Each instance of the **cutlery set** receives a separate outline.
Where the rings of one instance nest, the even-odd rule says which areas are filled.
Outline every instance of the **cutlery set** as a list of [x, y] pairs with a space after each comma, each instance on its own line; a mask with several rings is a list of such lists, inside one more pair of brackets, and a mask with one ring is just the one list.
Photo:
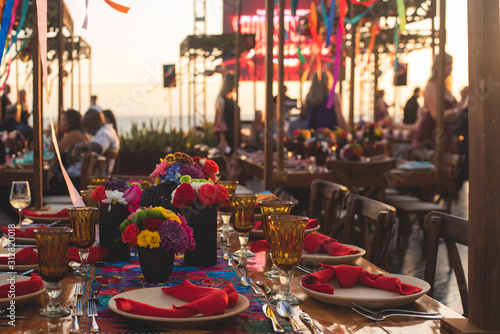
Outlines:
[[[84, 315], [82, 297], [83, 299], [84, 289], [82, 283], [77, 283], [75, 286], [74, 298], [72, 303], [70, 306], [71, 311], [71, 315], [73, 319], [72, 325], [70, 331], [71, 333], [75, 333], [80, 332], [80, 329], [78, 317], [83, 317]], [[95, 317], [98, 315], [97, 310], [97, 291], [94, 291], [92, 295], [88, 300], [87, 307], [87, 317], [91, 318], [92, 324], [91, 332], [99, 332], [99, 328], [96, 321]]]
[[362, 306], [354, 302], [353, 303], [354, 307], [351, 307], [352, 310], [365, 317], [374, 321], [382, 321], [390, 317], [410, 317], [427, 319], [434, 320], [442, 319], [446, 316], [440, 315], [436, 312], [425, 312], [415, 311], [403, 309], [392, 309], [372, 310], [368, 308]]

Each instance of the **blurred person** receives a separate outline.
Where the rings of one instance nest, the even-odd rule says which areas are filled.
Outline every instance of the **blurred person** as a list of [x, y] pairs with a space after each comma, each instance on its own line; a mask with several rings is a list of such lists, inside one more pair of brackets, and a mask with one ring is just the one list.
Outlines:
[[[77, 144], [82, 143], [88, 142], [88, 138], [84, 135], [82, 123], [82, 118], [81, 113], [77, 111], [72, 109], [68, 109], [61, 114], [61, 118], [59, 124], [60, 133], [64, 136], [58, 140], [58, 145], [60, 153], [62, 154], [73, 149]], [[49, 151], [54, 151], [54, 144], [52, 140], [49, 145]]]
[[18, 110], [20, 113], [20, 122], [24, 124], [28, 125], [28, 121], [31, 114], [28, 109], [28, 106], [26, 92], [24, 89], [19, 91], [18, 96], [17, 106]]
[[250, 128], [250, 136], [251, 146], [261, 150], [264, 148], [264, 140], [265, 124], [263, 121], [263, 114], [261, 110], [256, 110], [255, 112], [254, 121], [251, 123]]
[[327, 108], [327, 104], [330, 92], [330, 74], [322, 70], [321, 75], [321, 79], [319, 79], [317, 71], [314, 73], [309, 91], [306, 97], [305, 103], [307, 107], [307, 129], [317, 129], [326, 127], [334, 131], [337, 126], [343, 129], [347, 128], [345, 120], [342, 113], [340, 101], [336, 93], [333, 104], [331, 108]]
[[216, 133], [218, 140], [218, 148], [227, 155], [231, 155], [236, 149], [234, 146], [234, 134], [235, 104], [233, 98], [235, 90], [234, 83], [235, 85], [235, 78], [233, 73], [227, 73], [224, 78], [216, 100], [216, 110], [214, 126], [214, 132]]
[[414, 90], [413, 94], [410, 98], [406, 103], [404, 108], [404, 112], [403, 123], [406, 124], [415, 124], [418, 118], [418, 113], [420, 106], [418, 100], [420, 96], [420, 88], [416, 87]]
[[393, 106], [386, 103], [385, 98], [385, 91], [383, 90], [379, 90], [376, 95], [376, 108], [375, 112], [378, 118], [378, 122], [379, 122], [383, 121], [388, 123], [392, 123], [392, 120], [388, 112], [388, 108]]
[[110, 124], [112, 124], [114, 129], [118, 136], [118, 133], [117, 122], [113, 112], [111, 110], [107, 109], [101, 112], [104, 114], [105, 123]]
[[27, 140], [32, 134], [32, 128], [27, 125], [20, 122], [20, 116], [16, 105], [7, 105], [5, 113], [5, 119], [0, 125], [0, 131], [6, 131], [10, 132], [16, 130], [20, 131], [24, 136]]
[[11, 89], [9, 84], [5, 84], [3, 92], [1, 99], [1, 108], [0, 112], [1, 118], [0, 122], [3, 122], [6, 118], [7, 107], [12, 104], [8, 96], [10, 94], [11, 90]]
[[293, 137], [293, 131], [300, 129], [307, 129], [307, 115], [308, 117], [307, 107], [304, 105], [302, 105], [300, 113], [297, 118], [290, 121], [286, 132], [286, 137], [292, 139]]
[[436, 117], [439, 107], [439, 103], [443, 98], [445, 104], [443, 117], [444, 121], [443, 133], [440, 137], [443, 145], [443, 152], [447, 153], [451, 153], [451, 144], [453, 136], [453, 123], [459, 111], [459, 105], [457, 101], [453, 96], [450, 90], [450, 78], [452, 70], [453, 59], [451, 55], [445, 53], [445, 64], [444, 75], [445, 85], [444, 96], [437, 96], [438, 86], [438, 61], [439, 55], [436, 55], [432, 66], [431, 75], [424, 90], [424, 102], [421, 119], [418, 125], [413, 138], [413, 147], [420, 149], [435, 150], [435, 140], [434, 135], [436, 128]]
[[93, 109], [95, 109], [101, 112], [104, 110], [97, 104], [97, 95], [92, 95], [91, 97], [91, 101], [90, 106], [88, 110]]

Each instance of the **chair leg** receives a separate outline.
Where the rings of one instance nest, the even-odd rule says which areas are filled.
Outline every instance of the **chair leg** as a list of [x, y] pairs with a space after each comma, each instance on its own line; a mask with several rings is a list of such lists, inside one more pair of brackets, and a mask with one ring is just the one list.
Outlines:
[[405, 255], [407, 250], [409, 241], [409, 237], [411, 233], [411, 222], [410, 217], [408, 212], [401, 212], [400, 228], [401, 230], [401, 239], [402, 243], [400, 248], [399, 251], [399, 265], [400, 269], [402, 269], [404, 262]]

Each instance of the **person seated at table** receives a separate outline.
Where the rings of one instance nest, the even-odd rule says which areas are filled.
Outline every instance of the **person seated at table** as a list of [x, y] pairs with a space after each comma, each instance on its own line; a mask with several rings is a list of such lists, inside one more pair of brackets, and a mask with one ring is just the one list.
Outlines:
[[330, 73], [323, 71], [321, 73], [321, 78], [318, 77], [318, 72], [314, 73], [309, 92], [306, 97], [307, 115], [307, 129], [317, 129], [326, 127], [334, 131], [337, 126], [343, 129], [347, 128], [345, 120], [342, 114], [340, 100], [337, 93], [334, 98], [333, 105], [329, 108], [327, 107], [330, 91]]
[[262, 150], [264, 146], [264, 139], [265, 125], [262, 119], [263, 119], [263, 115], [261, 110], [256, 110], [255, 112], [254, 121], [251, 123], [250, 128], [250, 142], [252, 147], [254, 147], [259, 150], [259, 149]]
[[293, 139], [293, 132], [296, 130], [302, 129], [306, 129], [307, 127], [307, 121], [308, 115], [307, 108], [305, 104], [304, 103], [301, 107], [300, 113], [298, 117], [290, 121], [287, 128], [286, 135], [287, 138]]
[[102, 112], [104, 116], [105, 122], [107, 124], [112, 124], [113, 128], [118, 135], [118, 131], [117, 122], [113, 112], [111, 110], [107, 109]]
[[[80, 112], [72, 109], [68, 109], [61, 114], [61, 118], [59, 124], [59, 129], [62, 136], [58, 141], [59, 152], [63, 155], [74, 148], [78, 143], [88, 142], [88, 139], [83, 132], [82, 119]], [[54, 152], [55, 150], [53, 141], [50, 141], [48, 150]]]
[[20, 131], [24, 136], [27, 140], [32, 134], [32, 128], [25, 124], [20, 122], [20, 115], [18, 109], [16, 105], [9, 105], [6, 109], [5, 115], [5, 119], [0, 125], [0, 131], [6, 131], [10, 132], [16, 130]]

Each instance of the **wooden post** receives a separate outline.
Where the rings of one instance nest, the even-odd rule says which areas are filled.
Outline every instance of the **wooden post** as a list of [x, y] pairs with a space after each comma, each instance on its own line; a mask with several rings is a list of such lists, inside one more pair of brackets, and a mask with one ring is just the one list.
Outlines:
[[59, 0], [58, 23], [57, 47], [58, 59], [58, 116], [57, 120], [59, 121], [64, 107], [64, 92], [63, 88], [64, 70], [63, 64], [64, 42], [63, 30], [64, 22], [63, 23], [64, 15], [64, 8], [65, 6], [63, 0]]
[[273, 190], [273, 145], [274, 141], [273, 110], [273, 48], [273, 42], [274, 24], [273, 20], [274, 16], [274, 0], [266, 0], [266, 42], [265, 65], [265, 88], [266, 92], [265, 99], [266, 108], [264, 150], [265, 157], [264, 174], [264, 188], [267, 190]]
[[71, 96], [71, 108], [74, 109], [74, 55], [73, 53], [75, 48], [74, 39], [74, 38], [71, 34], [71, 46], [70, 50], [71, 56]]
[[241, 0], [237, 0], [237, 8], [238, 26], [238, 30], [236, 36], [236, 40], [235, 61], [236, 59], [235, 68], [235, 77], [234, 81], [236, 94], [234, 108], [235, 115], [234, 120], [234, 143], [233, 152], [237, 152], [240, 145], [240, 136], [241, 132], [240, 123], [239, 93], [240, 62], [241, 48], [241, 21], [240, 23], [241, 15]]
[[178, 82], [179, 102], [178, 108], [179, 116], [179, 129], [182, 134], [183, 125], [182, 122], [183, 117], [182, 114], [182, 67], [182, 56], [179, 60], [179, 67]]
[[78, 53], [78, 104], [80, 113], [82, 113], [82, 104], [81, 97], [82, 93], [81, 86], [81, 53]]
[[379, 49], [377, 44], [375, 41], [374, 52], [374, 89], [373, 93], [374, 98], [373, 113], [373, 119], [374, 123], [379, 121], [379, 116], [377, 112], [377, 97], [378, 89], [379, 69], [378, 65], [379, 59]]
[[[355, 81], [355, 56], [356, 58], [355, 51], [355, 40], [356, 28], [356, 24], [351, 24], [351, 52], [350, 59], [351, 57], [350, 72], [350, 85], [349, 108], [349, 123], [351, 127], [354, 126], [354, 115]], [[351, 4], [351, 13], [352, 11], [352, 2]]]
[[[38, 29], [36, 24], [34, 24], [32, 37], [34, 42], [32, 51], [33, 71], [33, 154], [33, 159], [34, 181], [32, 185], [33, 189], [35, 210], [40, 210], [43, 206], [43, 184], [42, 175], [43, 161], [42, 138], [42, 88], [41, 69], [39, 47]], [[34, 6], [34, 22], [38, 22], [37, 18], [36, 3]]]
[[446, 37], [446, 0], [440, 0], [440, 22], [439, 33], [440, 37], [439, 44], [438, 72], [437, 83], [437, 93], [438, 101], [436, 117], [436, 127], [434, 135], [435, 151], [435, 160], [436, 168], [440, 173], [443, 163], [443, 143], [442, 138], [444, 138], [444, 103], [445, 81], [444, 83], [445, 75], [444, 71], [445, 69], [445, 61], [446, 53], [445, 55]]
[[500, 287], [496, 273], [500, 273], [500, 251], [498, 244], [500, 237], [500, 226], [497, 221], [500, 216], [499, 200], [500, 174], [498, 167], [500, 147], [500, 138], [497, 133], [500, 129], [500, 66], [497, 59], [500, 52], [499, 1], [471, 0], [468, 4], [469, 54], [469, 83], [470, 87], [469, 114], [469, 128], [470, 138], [469, 149], [471, 162], [469, 176], [470, 182], [469, 209], [469, 268], [468, 272], [469, 282], [468, 306], [469, 310], [469, 323], [487, 331], [500, 330]]
[[284, 14], [285, 0], [279, 0], [279, 20], [278, 43], [278, 93], [276, 109], [276, 121], [278, 134], [277, 137], [277, 171], [283, 171], [284, 167], [284, 146], [283, 142], [284, 132], [284, 119], [285, 101], [284, 78], [284, 41], [285, 37], [284, 32]]

